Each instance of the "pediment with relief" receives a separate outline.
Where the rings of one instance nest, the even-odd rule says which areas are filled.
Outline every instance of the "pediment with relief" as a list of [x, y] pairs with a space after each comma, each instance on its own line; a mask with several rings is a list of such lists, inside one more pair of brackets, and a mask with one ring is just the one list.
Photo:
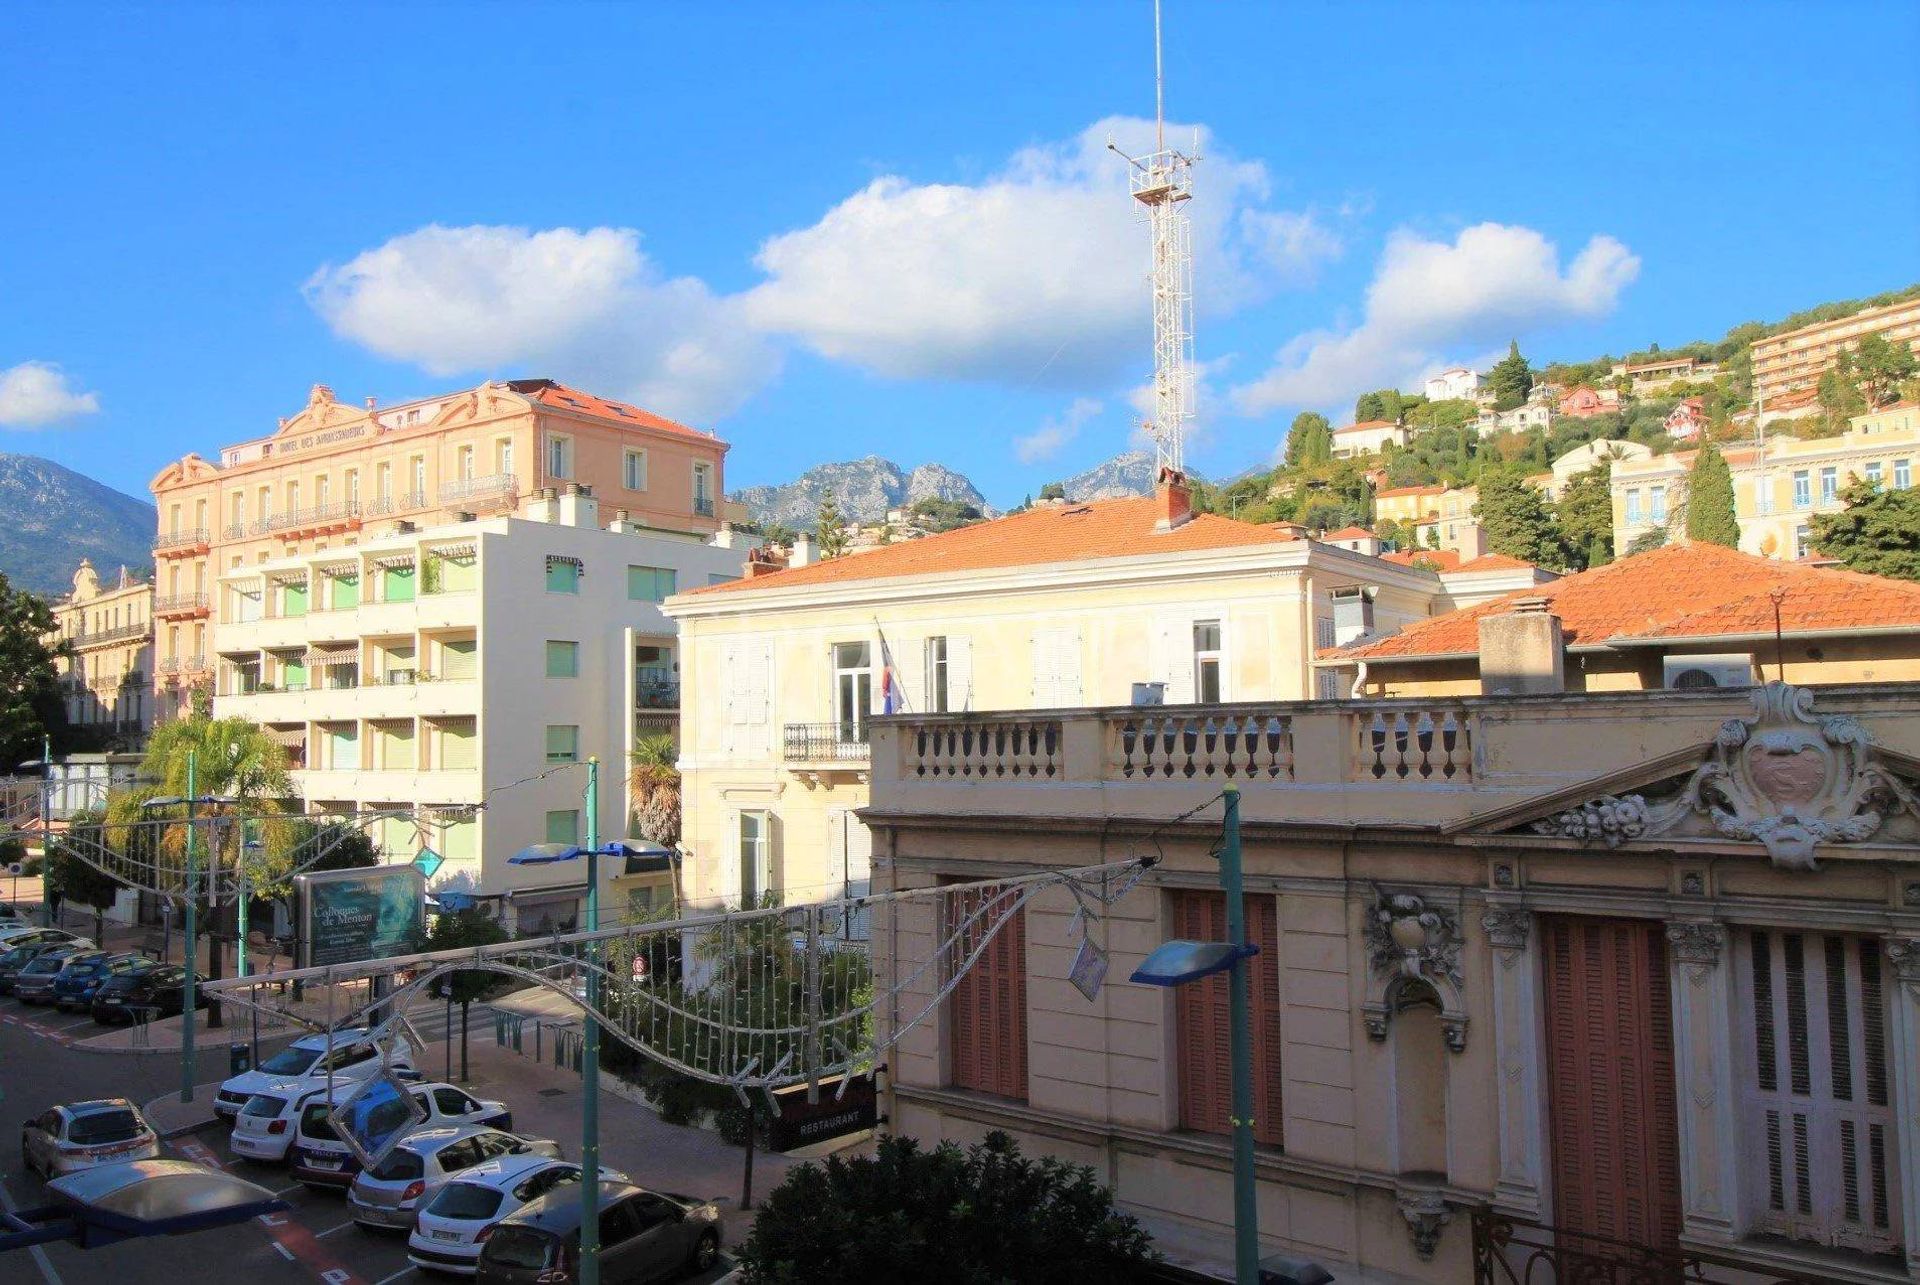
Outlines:
[[1752, 715], [1727, 720], [1695, 764], [1640, 787], [1569, 800], [1514, 825], [1506, 833], [1541, 835], [1609, 849], [1653, 840], [1692, 839], [1754, 842], [1764, 847], [1776, 867], [1806, 871], [1817, 869], [1816, 848], [1861, 843], [1920, 845], [1920, 777], [1910, 759], [1877, 751], [1864, 724], [1850, 715], [1817, 713], [1814, 691], [1776, 682], [1754, 689]]

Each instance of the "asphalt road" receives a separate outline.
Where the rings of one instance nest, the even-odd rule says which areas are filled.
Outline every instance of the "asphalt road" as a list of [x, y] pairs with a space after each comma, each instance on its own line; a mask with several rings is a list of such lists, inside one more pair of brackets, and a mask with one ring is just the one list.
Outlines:
[[[406, 1263], [404, 1234], [373, 1233], [351, 1224], [341, 1195], [311, 1191], [296, 1184], [283, 1168], [234, 1158], [226, 1146], [226, 1126], [215, 1125], [167, 1144], [167, 1155], [218, 1165], [282, 1195], [294, 1206], [289, 1213], [187, 1236], [143, 1239], [86, 1252], [62, 1242], [0, 1257], [0, 1279], [15, 1285], [122, 1285], [133, 1281], [193, 1282], [217, 1279], [253, 1285], [408, 1285], [431, 1277]], [[100, 1030], [89, 1019], [24, 1005], [10, 997], [0, 998], [0, 1203], [12, 1211], [44, 1203], [41, 1183], [22, 1169], [17, 1141], [23, 1122], [56, 1103], [119, 1095], [142, 1104], [179, 1087], [180, 1063], [177, 1055], [115, 1055], [76, 1051], [61, 1044], [61, 1037], [83, 1038]], [[202, 1063], [214, 1080], [198, 1092], [210, 1094], [219, 1069], [208, 1059]], [[690, 1279], [695, 1285], [717, 1279], [724, 1269], [717, 1270]], [[263, 1043], [263, 1057], [276, 1046]]]

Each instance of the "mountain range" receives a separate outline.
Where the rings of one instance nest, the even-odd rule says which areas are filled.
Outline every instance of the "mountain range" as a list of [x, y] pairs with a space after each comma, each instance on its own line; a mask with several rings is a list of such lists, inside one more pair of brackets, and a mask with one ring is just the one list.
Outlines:
[[72, 576], [83, 556], [90, 559], [104, 582], [110, 582], [123, 564], [142, 576], [151, 568], [157, 512], [151, 503], [111, 488], [52, 461], [31, 455], [0, 454], [0, 554], [0, 569], [15, 586], [56, 597], [72, 591]]
[[[753, 520], [763, 526], [778, 524], [797, 530], [812, 530], [822, 501], [831, 493], [844, 521], [870, 523], [881, 521], [889, 509], [906, 507], [921, 499], [934, 498], [971, 505], [990, 517], [996, 513], [969, 478], [942, 465], [928, 462], [910, 470], [877, 455], [858, 460], [818, 465], [785, 484], [748, 487], [735, 492], [732, 498], [747, 505]], [[1153, 455], [1142, 451], [1129, 451], [1064, 481], [1067, 498], [1080, 501], [1151, 493], [1155, 472]]]

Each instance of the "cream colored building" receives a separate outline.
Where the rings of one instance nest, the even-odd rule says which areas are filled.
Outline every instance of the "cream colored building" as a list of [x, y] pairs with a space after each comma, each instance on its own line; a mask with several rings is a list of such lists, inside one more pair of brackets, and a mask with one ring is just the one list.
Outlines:
[[1332, 455], [1336, 460], [1383, 453], [1388, 446], [1405, 447], [1411, 439], [1411, 430], [1404, 425], [1389, 421], [1376, 420], [1356, 423], [1332, 430]]
[[104, 585], [89, 559], [82, 558], [69, 595], [52, 603], [57, 638], [71, 649], [58, 665], [69, 724], [98, 736], [103, 745], [128, 750], [139, 750], [153, 721], [153, 583], [133, 576], [123, 566], [112, 583]]
[[1613, 378], [1628, 378], [1633, 393], [1638, 394], [1665, 389], [1677, 383], [1709, 381], [1719, 373], [1718, 365], [1690, 356], [1682, 356], [1629, 365], [1624, 363], [1615, 363], [1610, 372]]
[[[872, 937], [880, 988], [903, 981], [889, 1013], [916, 1014], [951, 982], [954, 990], [890, 1052], [884, 1111], [892, 1129], [930, 1144], [1006, 1130], [1027, 1150], [1090, 1165], [1177, 1264], [1230, 1277], [1233, 1187], [1223, 980], [1169, 989], [1132, 984], [1130, 974], [1162, 940], [1224, 938], [1218, 863], [1222, 786], [1239, 788], [1251, 978], [1255, 1156], [1261, 1248], [1320, 1260], [1340, 1282], [1649, 1280], [1879, 1282], [1920, 1278], [1920, 685], [1856, 686], [1245, 703], [1205, 711], [1093, 708], [899, 716], [876, 724], [869, 807], [877, 889], [913, 888], [1156, 857], [1142, 884], [1089, 924], [1062, 886], [1035, 895], [970, 971], [923, 967], [947, 929], [923, 904], [876, 914]], [[1106, 955], [1105, 985], [1089, 1000], [1068, 977], [1084, 933]], [[1030, 774], [1011, 748], [1037, 741], [1059, 746], [1047, 775]], [[1208, 732], [1229, 722], [1261, 732], [1253, 757]], [[946, 755], [955, 742], [982, 747], [967, 760]]]
[[1559, 499], [1572, 480], [1598, 466], [1603, 461], [1609, 461], [1616, 470], [1622, 461], [1650, 459], [1653, 455], [1652, 448], [1644, 444], [1623, 439], [1598, 439], [1568, 451], [1553, 461], [1546, 489], [1551, 499]]
[[1920, 352], [1920, 297], [1867, 310], [1834, 321], [1818, 323], [1756, 341], [1751, 348], [1754, 393], [1763, 406], [1787, 394], [1815, 389], [1821, 375], [1831, 368], [1841, 352], [1856, 345], [1867, 334], [1882, 334], [1891, 342], [1903, 342]]
[[[1863, 478], [1890, 489], [1905, 489], [1915, 484], [1915, 467], [1920, 464], [1920, 405], [1901, 403], [1852, 418], [1847, 432], [1835, 438], [1803, 439], [1780, 435], [1768, 437], [1762, 446], [1729, 446], [1721, 448], [1733, 474], [1736, 514], [1741, 530], [1740, 548], [1763, 556], [1790, 559], [1806, 556], [1812, 550], [1810, 518], [1815, 514], [1836, 512], [1845, 507], [1839, 495], [1853, 478]], [[1696, 453], [1689, 451], [1616, 462], [1612, 474], [1616, 550], [1625, 550], [1636, 536], [1652, 527], [1674, 524], [1684, 512], [1686, 479]]]
[[402, 519], [424, 526], [455, 520], [462, 514], [513, 513], [523, 498], [543, 489], [585, 484], [609, 512], [646, 526], [709, 537], [719, 530], [725, 442], [641, 409], [541, 379], [489, 381], [477, 388], [385, 407], [343, 405], [324, 384], [313, 387], [306, 406], [271, 435], [221, 449], [217, 463], [191, 454], [163, 469], [150, 484], [159, 514], [156, 543], [157, 694], [162, 718], [184, 707], [188, 690], [212, 682], [211, 632], [222, 618], [215, 582], [238, 567], [353, 547], [367, 531]]
[[[703, 587], [738, 575], [738, 554], [721, 538], [657, 530], [607, 513], [577, 484], [562, 494], [544, 490], [522, 501], [517, 512], [423, 527], [390, 520], [352, 544], [241, 563], [216, 576], [211, 590], [219, 608], [211, 645], [216, 673], [215, 715], [257, 722], [290, 752], [295, 792], [310, 811], [326, 814], [406, 811], [369, 831], [389, 857], [407, 861], [423, 845], [447, 858], [431, 889], [501, 899], [522, 934], [578, 923], [581, 867], [514, 867], [507, 859], [532, 842], [579, 843], [585, 835], [584, 770], [566, 770], [597, 755], [602, 765], [598, 832], [605, 841], [628, 835], [627, 761], [637, 735], [676, 715], [681, 691], [676, 631], [659, 604], [681, 588]], [[607, 913], [644, 912], [673, 899], [671, 869], [625, 871], [603, 861]], [[422, 825], [411, 816], [417, 804], [429, 813]]]
[[[1052, 506], [837, 560], [751, 574], [739, 583], [671, 599], [665, 609], [680, 628], [684, 681], [701, 695], [687, 710], [681, 752], [688, 895], [698, 903], [736, 905], [775, 891], [789, 900], [817, 899], [866, 884], [869, 845], [855, 813], [868, 802], [870, 720], [884, 711], [1033, 710], [1085, 705], [1122, 706], [1153, 691], [1171, 705], [1335, 695], [1333, 676], [1314, 678], [1315, 648], [1423, 620], [1445, 590], [1435, 574], [1214, 515], [1186, 516], [1184, 489], [1163, 487], [1157, 496]], [[1036, 742], [1020, 750], [1032, 772], [1045, 776], [1059, 746]]]

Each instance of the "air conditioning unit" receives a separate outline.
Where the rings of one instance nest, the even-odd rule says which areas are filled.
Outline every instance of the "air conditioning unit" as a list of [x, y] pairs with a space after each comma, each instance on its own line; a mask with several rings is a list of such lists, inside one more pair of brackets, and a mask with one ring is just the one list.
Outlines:
[[1664, 686], [1670, 689], [1692, 689], [1746, 687], [1754, 684], [1752, 655], [1747, 654], [1702, 654], [1698, 655], [1671, 655], [1663, 658]]

